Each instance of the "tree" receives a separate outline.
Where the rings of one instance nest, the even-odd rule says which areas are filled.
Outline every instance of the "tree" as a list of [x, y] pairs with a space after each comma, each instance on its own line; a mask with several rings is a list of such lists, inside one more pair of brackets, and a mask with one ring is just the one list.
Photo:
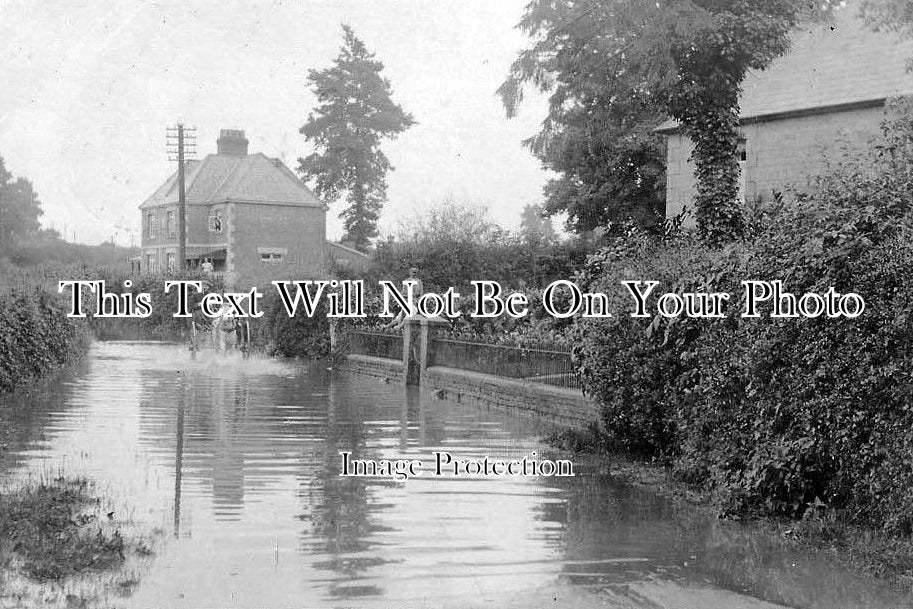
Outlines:
[[864, 0], [861, 4], [861, 13], [875, 28], [895, 31], [907, 36], [913, 36], [913, 4], [906, 0]]
[[310, 71], [308, 81], [317, 97], [319, 104], [299, 131], [317, 150], [299, 161], [299, 172], [308, 180], [314, 180], [316, 193], [326, 202], [336, 201], [344, 192], [348, 205], [339, 215], [343, 219], [347, 239], [363, 252], [369, 247], [371, 238], [377, 235], [377, 220], [386, 196], [386, 172], [393, 168], [380, 148], [381, 140], [393, 138], [414, 124], [414, 118], [391, 100], [392, 91], [390, 82], [381, 76], [383, 65], [347, 25], [343, 25], [344, 43], [331, 68]]
[[[625, 97], [609, 86], [608, 76], [602, 73], [605, 63], [599, 56], [584, 51], [589, 29], [581, 29], [576, 22], [567, 24], [551, 43], [537, 46], [521, 54], [506, 82], [498, 90], [509, 116], [514, 115], [521, 101], [524, 82], [535, 82], [543, 91], [552, 90], [549, 113], [539, 134], [525, 142], [546, 168], [560, 175], [547, 182], [544, 191], [546, 212], [551, 215], [567, 212], [567, 229], [580, 234], [633, 220], [644, 228], [652, 227], [663, 218], [665, 206], [665, 147], [663, 138], [652, 130], [664, 118], [647, 97], [630, 90]], [[546, 23], [548, 11], [538, 12], [530, 5], [527, 16], [519, 26], [535, 37], [556, 26]]]
[[479, 245], [504, 241], [508, 234], [490, 217], [488, 208], [484, 205], [460, 202], [448, 197], [441, 201], [432, 203], [420, 212], [400, 221], [396, 235], [396, 239], [401, 242], [428, 243], [467, 243]]
[[[653, 112], [673, 117], [695, 144], [693, 158], [697, 183], [695, 214], [699, 232], [710, 244], [718, 244], [740, 235], [745, 225], [738, 199], [738, 93], [748, 70], [762, 70], [788, 49], [790, 31], [800, 22], [827, 10], [827, 5], [787, 0], [531, 0], [519, 25], [535, 42], [518, 56], [499, 92], [510, 114], [522, 100], [523, 86], [531, 84], [551, 94], [550, 113], [540, 138], [574, 134], [566, 128], [570, 112], [585, 112], [585, 124], [594, 125], [608, 141], [604, 167], [610, 168], [610, 185], [642, 185], [655, 174], [648, 169], [657, 157], [631, 157], [630, 164], [643, 163], [644, 174], [628, 178], [617, 170], [627, 165], [612, 160], [624, 156], [624, 150], [614, 139], [632, 137], [633, 150], [650, 151], [643, 123]], [[583, 182], [574, 174], [564, 173], [573, 189]], [[598, 162], [598, 155], [586, 160]]]
[[580, 108], [562, 108], [560, 125], [556, 133], [540, 139], [547, 143], [533, 142], [533, 149], [547, 168], [558, 173], [560, 177], [549, 180], [545, 187], [545, 210], [551, 215], [566, 211], [568, 229], [578, 233], [585, 233], [598, 228], [609, 228], [631, 221], [646, 229], [654, 227], [661, 221], [665, 210], [665, 145], [662, 137], [651, 131], [658, 121], [656, 113], [641, 109], [625, 109], [617, 102], [598, 102], [582, 104]]
[[552, 244], [556, 242], [557, 238], [554, 228], [543, 206], [539, 205], [526, 205], [521, 213], [520, 235], [527, 244], [539, 247]]
[[2, 157], [0, 157], [0, 247], [8, 246], [23, 238], [36, 235], [40, 229], [39, 217], [43, 214], [40, 202], [30, 181], [21, 177], [13, 181], [13, 177], [6, 169]]

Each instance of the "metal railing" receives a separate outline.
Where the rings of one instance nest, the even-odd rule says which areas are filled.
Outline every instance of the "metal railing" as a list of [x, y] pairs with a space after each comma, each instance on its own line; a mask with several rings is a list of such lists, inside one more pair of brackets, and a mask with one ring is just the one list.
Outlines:
[[351, 353], [397, 360], [403, 360], [403, 337], [401, 333], [376, 331], [354, 330], [348, 332], [349, 349]]
[[431, 351], [429, 365], [434, 365], [479, 372], [561, 387], [575, 389], [581, 388], [572, 360], [571, 352], [536, 346], [524, 346], [501, 345], [453, 339], [436, 338]]

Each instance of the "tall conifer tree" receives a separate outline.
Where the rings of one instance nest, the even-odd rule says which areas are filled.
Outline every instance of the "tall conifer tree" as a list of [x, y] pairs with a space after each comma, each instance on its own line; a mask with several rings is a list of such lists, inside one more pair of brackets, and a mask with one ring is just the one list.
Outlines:
[[386, 197], [386, 174], [393, 167], [380, 148], [381, 140], [394, 138], [415, 123], [413, 117], [392, 101], [391, 83], [381, 75], [384, 66], [348, 26], [343, 25], [344, 43], [332, 66], [322, 70], [310, 70], [308, 78], [319, 104], [311, 113], [299, 132], [315, 146], [316, 151], [299, 161], [299, 171], [306, 180], [312, 180], [317, 194], [327, 203], [332, 203], [344, 195], [348, 206], [339, 214], [344, 222], [347, 240], [364, 252], [370, 245], [370, 239], [377, 235], [377, 221]]

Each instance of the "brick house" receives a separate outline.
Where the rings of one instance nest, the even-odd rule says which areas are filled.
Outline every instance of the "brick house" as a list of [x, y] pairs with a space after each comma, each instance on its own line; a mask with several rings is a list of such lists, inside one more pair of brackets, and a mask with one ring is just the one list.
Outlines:
[[[230, 285], [240, 286], [260, 284], [271, 279], [305, 279], [326, 275], [328, 256], [326, 240], [326, 208], [281, 160], [266, 157], [262, 153], [248, 154], [248, 142], [243, 131], [221, 130], [216, 153], [199, 160], [188, 160], [185, 165], [186, 211], [186, 256], [189, 267], [199, 267], [208, 259], [216, 272], [224, 273]], [[140, 205], [142, 216], [142, 232], [140, 270], [147, 272], [177, 267], [179, 245], [177, 172]]]
[[[768, 197], [790, 185], [802, 186], [829, 162], [862, 149], [878, 134], [886, 100], [895, 96], [913, 94], [913, 74], [907, 70], [907, 63], [913, 56], [913, 44], [891, 34], [874, 32], [855, 16], [852, 7], [838, 11], [831, 22], [810, 26], [794, 35], [791, 51], [763, 72], [751, 73], [746, 79], [740, 101], [742, 141], [740, 149], [741, 177], [741, 196], [744, 201], [753, 201], [760, 197]], [[691, 209], [695, 190], [694, 168], [689, 158], [694, 145], [679, 132], [677, 123], [669, 121], [656, 130], [667, 136], [667, 187], [666, 210], [668, 218], [677, 215], [686, 204]]]

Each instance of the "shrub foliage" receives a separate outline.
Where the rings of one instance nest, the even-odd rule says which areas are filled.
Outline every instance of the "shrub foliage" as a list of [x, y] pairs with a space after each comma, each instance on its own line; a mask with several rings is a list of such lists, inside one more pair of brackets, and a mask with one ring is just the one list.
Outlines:
[[21, 282], [0, 291], [0, 393], [12, 390], [46, 374], [79, 357], [89, 341], [85, 327], [67, 318], [63, 299], [35, 284]]
[[[636, 319], [622, 313], [610, 320], [583, 320], [575, 325], [577, 362], [588, 392], [601, 402], [606, 431], [613, 446], [670, 463], [678, 477], [716, 492], [726, 510], [797, 516], [826, 506], [846, 519], [907, 535], [913, 530], [913, 405], [910, 399], [913, 374], [913, 286], [913, 249], [910, 207], [913, 200], [913, 175], [906, 128], [887, 121], [884, 141], [862, 162], [839, 167], [819, 179], [797, 202], [757, 225], [754, 235], [720, 250], [706, 250], [684, 236], [663, 244], [633, 235], [590, 257], [584, 279], [589, 289], [615, 295], [614, 311], [630, 310], [631, 298], [619, 288], [622, 279], [661, 281], [657, 292], [727, 291], [734, 296], [724, 319]], [[782, 280], [790, 293], [852, 291], [865, 297], [867, 311], [857, 319], [812, 319], [742, 318], [741, 281], [747, 279]]]

